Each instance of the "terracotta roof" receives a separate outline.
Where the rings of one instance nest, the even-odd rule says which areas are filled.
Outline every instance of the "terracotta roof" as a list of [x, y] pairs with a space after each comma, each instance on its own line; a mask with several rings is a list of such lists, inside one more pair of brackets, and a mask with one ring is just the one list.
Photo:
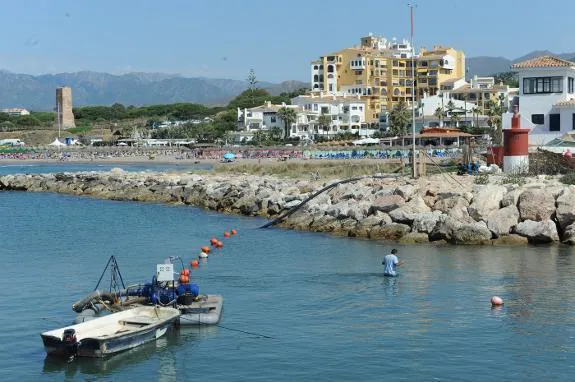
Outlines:
[[566, 100], [557, 102], [554, 106], [559, 107], [575, 107], [575, 99], [570, 99], [572, 100]]
[[514, 69], [532, 68], [551, 67], [568, 67], [575, 66], [575, 63], [567, 60], [552, 56], [541, 56], [517, 63], [510, 66]]

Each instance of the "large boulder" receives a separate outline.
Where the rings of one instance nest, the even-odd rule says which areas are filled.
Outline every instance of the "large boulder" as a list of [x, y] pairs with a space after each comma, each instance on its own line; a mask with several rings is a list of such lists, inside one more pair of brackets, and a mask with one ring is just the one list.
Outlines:
[[492, 240], [492, 245], [497, 246], [509, 246], [524, 245], [528, 244], [528, 239], [525, 237], [515, 234], [511, 234], [509, 235], [504, 235], [500, 236], [497, 238]]
[[555, 200], [553, 194], [544, 189], [528, 189], [519, 196], [518, 206], [521, 220], [543, 221], [551, 219], [551, 218], [555, 211]]
[[309, 226], [312, 231], [319, 232], [332, 232], [341, 227], [340, 221], [332, 216], [328, 215], [323, 215], [318, 212]]
[[501, 207], [507, 207], [511, 205], [516, 206], [517, 206], [520, 194], [523, 192], [521, 189], [515, 189], [508, 191], [504, 196], [501, 202]]
[[429, 234], [429, 239], [432, 241], [441, 240], [452, 241], [455, 232], [462, 224], [458, 221], [453, 218], [446, 215], [440, 215], [438, 220], [434, 228]]
[[575, 222], [575, 193], [569, 191], [564, 193], [558, 197], [556, 202], [557, 206], [556, 211], [556, 217], [558, 222], [561, 229], [566, 229], [567, 226], [569, 226]]
[[562, 239], [562, 243], [571, 245], [575, 245], [575, 224], [571, 224], [565, 228]]
[[458, 208], [462, 207], [467, 208], [469, 205], [468, 201], [463, 197], [458, 195], [453, 195], [455, 196], [450, 195], [450, 196], [442, 198], [437, 200], [433, 207], [433, 210], [437, 210], [447, 214], [454, 208]]
[[559, 240], [556, 224], [551, 220], [549, 219], [542, 221], [527, 220], [519, 223], [515, 230], [516, 233], [527, 238], [530, 243], [536, 244], [543, 243], [547, 243]]
[[436, 225], [438, 221], [442, 215], [441, 211], [435, 211], [431, 212], [426, 212], [413, 215], [412, 230], [414, 232], [424, 233], [428, 234], [432, 232]]
[[487, 226], [493, 234], [497, 237], [509, 234], [519, 221], [519, 211], [515, 205], [513, 204], [498, 210], [492, 212], [489, 216], [487, 220]]
[[371, 209], [372, 212], [377, 211], [385, 212], [389, 212], [403, 206], [405, 204], [405, 200], [401, 196], [397, 195], [384, 195], [379, 197], [378, 197], [372, 202]]
[[405, 184], [407, 185], [399, 186], [394, 190], [394, 194], [400, 196], [406, 200], [406, 201], [410, 200], [417, 191], [417, 187], [413, 185], [409, 184]]
[[489, 242], [492, 236], [491, 232], [488, 228], [485, 222], [478, 222], [470, 224], [464, 224], [460, 226], [453, 231], [453, 236], [452, 241], [457, 244], [471, 244], [475, 245], [480, 244], [485, 244]]
[[402, 223], [406, 223], [410, 224], [414, 219], [415, 215], [426, 212], [430, 212], [430, 208], [426, 204], [422, 197], [418, 195], [416, 195], [407, 203], [403, 206], [389, 212], [389, 216], [391, 217], [394, 222]]
[[393, 241], [401, 239], [404, 236], [410, 231], [410, 227], [407, 225], [395, 223], [390, 224], [381, 226], [376, 226], [372, 228], [369, 234], [369, 239], [384, 240]]
[[506, 187], [495, 185], [486, 185], [480, 187], [478, 191], [474, 196], [472, 204], [469, 206], [468, 211], [470, 215], [474, 220], [478, 221], [482, 220], [486, 221], [490, 213], [498, 209], [506, 191]]
[[410, 232], [404, 236], [399, 240], [400, 243], [405, 244], [424, 244], [429, 243], [429, 239], [427, 234], [423, 233], [414, 232]]

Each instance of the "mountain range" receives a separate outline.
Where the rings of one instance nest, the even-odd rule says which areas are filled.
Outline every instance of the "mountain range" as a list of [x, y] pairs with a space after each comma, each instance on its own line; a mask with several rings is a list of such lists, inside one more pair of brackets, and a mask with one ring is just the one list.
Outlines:
[[[161, 104], [179, 102], [190, 102], [211, 105], [224, 105], [250, 86], [246, 81], [229, 79], [218, 79], [199, 77], [186, 77], [179, 75], [160, 73], [132, 73], [120, 75], [87, 71], [72, 73], [37, 75], [19, 74], [0, 70], [0, 108], [21, 107], [36, 111], [52, 111], [55, 104], [55, 88], [62, 86], [70, 86], [73, 90], [73, 102], [75, 106], [94, 105], [110, 105], [116, 102], [126, 105], [138, 105]], [[531, 58], [544, 55], [552, 55], [571, 60], [575, 59], [575, 53], [563, 53], [557, 54], [547, 51], [535, 51], [513, 60], [503, 57], [473, 57], [467, 59], [467, 78], [477, 75], [491, 75], [497, 73], [510, 71], [511, 64]], [[266, 82], [258, 82], [258, 87], [266, 89], [273, 95], [308, 87], [310, 83], [298, 81], [285, 81], [278, 84]]]
[[[132, 73], [120, 75], [86, 71], [71, 73], [51, 74], [38, 76], [0, 71], [0, 108], [21, 107], [36, 111], [51, 111], [55, 105], [55, 88], [69, 85], [72, 89], [74, 106], [95, 105], [110, 105], [117, 102], [126, 105], [138, 105], [161, 104], [180, 102], [189, 102], [210, 105], [224, 105], [250, 86], [246, 81], [197, 77], [193, 78], [161, 73]], [[266, 89], [273, 95], [296, 90], [303, 87], [307, 87], [308, 83], [297, 81], [286, 81], [279, 84], [264, 82], [258, 82], [257, 86]]]
[[467, 68], [467, 79], [473, 77], [473, 75], [488, 76], [493, 74], [511, 71], [511, 65], [515, 63], [530, 59], [536, 57], [550, 55], [569, 60], [575, 60], [575, 53], [555, 53], [545, 50], [540, 51], [534, 51], [512, 60], [507, 58], [501, 57], [480, 56], [476, 57], [467, 58], [466, 62]]

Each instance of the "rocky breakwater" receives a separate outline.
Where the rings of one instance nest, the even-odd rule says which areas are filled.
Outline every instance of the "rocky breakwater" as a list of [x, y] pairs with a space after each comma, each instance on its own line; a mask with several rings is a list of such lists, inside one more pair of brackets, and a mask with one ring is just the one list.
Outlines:
[[[560, 242], [575, 245], [575, 189], [561, 184], [556, 179], [532, 178], [524, 185], [504, 184], [496, 177], [492, 177], [491, 184], [475, 185], [472, 177], [454, 179], [438, 176], [417, 180], [403, 178], [367, 179], [336, 186], [312, 199], [280, 223], [283, 227], [363, 238], [411, 243], [496, 244], [534, 244]], [[223, 212], [270, 218], [281, 216], [301, 203], [315, 191], [333, 181], [324, 183], [248, 175], [228, 176], [209, 174], [131, 173], [116, 169], [109, 172], [90, 172], [23, 175], [11, 175], [0, 177], [0, 190], [17, 190], [35, 192], [55, 192], [117, 200], [181, 203]]]

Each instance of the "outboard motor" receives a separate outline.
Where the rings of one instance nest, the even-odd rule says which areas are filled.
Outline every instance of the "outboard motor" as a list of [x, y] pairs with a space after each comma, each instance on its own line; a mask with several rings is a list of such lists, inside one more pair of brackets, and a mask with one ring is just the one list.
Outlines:
[[76, 335], [74, 329], [67, 329], [65, 330], [64, 331], [62, 341], [67, 350], [70, 355], [75, 355], [77, 350], [77, 346], [78, 344]]

